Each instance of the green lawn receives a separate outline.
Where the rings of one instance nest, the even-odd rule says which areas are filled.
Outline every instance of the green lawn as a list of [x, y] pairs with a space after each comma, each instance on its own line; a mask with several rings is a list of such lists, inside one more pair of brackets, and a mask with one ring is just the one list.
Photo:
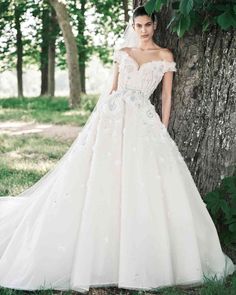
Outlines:
[[7, 195], [14, 195], [19, 193], [30, 185], [31, 185], [43, 176], [49, 169], [53, 167], [58, 160], [59, 160], [69, 147], [73, 140], [62, 140], [43, 137], [39, 135], [16, 136], [0, 135], [0, 181], [0, 196]]
[[[213, 280], [208, 282], [206, 282], [204, 286], [200, 287], [185, 289], [174, 287], [163, 288], [162, 290], [156, 291], [141, 291], [121, 289], [116, 288], [112, 287], [104, 288], [90, 288], [88, 295], [149, 295], [153, 294], [168, 295], [187, 295], [185, 294], [192, 295], [236, 295], [236, 275], [228, 277], [224, 283], [217, 282]], [[14, 290], [0, 287], [0, 295], [24, 295], [28, 294], [43, 295], [52, 295], [56, 294], [69, 295], [82, 294], [72, 291], [65, 291], [63, 292], [51, 290], [40, 290], [29, 292], [30, 291]]]
[[23, 98], [14, 98], [0, 99], [0, 121], [18, 120], [27, 122], [32, 121], [40, 123], [67, 124], [78, 126], [83, 126], [87, 120], [96, 103], [98, 99], [98, 95], [82, 95], [81, 103], [80, 106], [74, 109], [70, 109], [67, 98], [61, 97], [57, 97], [53, 98], [45, 97]]

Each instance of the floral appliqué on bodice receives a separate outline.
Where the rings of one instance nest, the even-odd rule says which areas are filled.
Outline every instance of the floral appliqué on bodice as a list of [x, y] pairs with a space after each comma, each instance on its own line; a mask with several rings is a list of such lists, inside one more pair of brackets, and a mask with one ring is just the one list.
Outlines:
[[114, 50], [113, 60], [119, 64], [119, 73], [117, 90], [113, 91], [111, 94], [107, 95], [102, 99], [101, 108], [100, 108], [105, 116], [114, 119], [122, 117], [123, 112], [124, 102], [130, 104], [135, 107], [140, 111], [140, 116], [145, 124], [155, 124], [159, 117], [155, 110], [155, 106], [151, 103], [149, 98], [160, 82], [165, 72], [172, 71], [176, 71], [176, 64], [174, 61], [160, 60], [155, 60], [143, 63], [142, 65], [138, 65], [136, 61], [126, 52], [122, 50]]
[[[178, 150], [176, 144], [169, 135], [167, 129], [160, 119], [160, 118], [149, 98], [158, 85], [161, 81], [165, 73], [169, 71], [176, 71], [176, 63], [165, 60], [154, 60], [138, 65], [137, 63], [129, 54], [122, 50], [114, 51], [114, 61], [119, 63], [119, 70], [118, 85], [116, 90], [109, 94], [102, 95], [99, 100], [93, 112], [80, 135], [80, 145], [86, 146], [90, 132], [94, 126], [98, 113], [102, 117], [103, 123], [106, 122], [107, 129], [115, 129], [119, 124], [123, 124], [124, 117], [132, 111], [137, 112], [137, 116], [141, 121], [142, 125], [147, 132], [146, 135], [154, 141], [161, 142], [170, 142], [173, 147], [177, 152], [179, 161], [184, 165], [183, 157]], [[158, 136], [152, 136], [153, 132], [149, 128], [160, 131]], [[123, 132], [125, 132], [126, 127], [124, 124], [123, 128]]]
[[118, 86], [117, 90], [137, 90], [141, 92], [144, 96], [149, 97], [153, 92], [162, 79], [165, 72], [172, 71], [176, 71], [176, 64], [174, 61], [160, 60], [155, 60], [146, 62], [139, 66], [136, 61], [125, 51], [121, 50], [114, 50], [113, 60], [119, 63], [119, 75]]

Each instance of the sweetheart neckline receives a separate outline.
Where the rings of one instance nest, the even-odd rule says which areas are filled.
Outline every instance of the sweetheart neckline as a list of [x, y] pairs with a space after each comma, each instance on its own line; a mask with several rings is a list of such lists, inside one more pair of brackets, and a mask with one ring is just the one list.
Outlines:
[[141, 65], [132, 57], [125, 51], [123, 50], [119, 50], [119, 52], [121, 52], [125, 53], [125, 54], [137, 67], [137, 72], [139, 72], [142, 67], [148, 64], [153, 63], [163, 62], [172, 63], [176, 64], [176, 62], [172, 61], [168, 61], [163, 59], [157, 60], [153, 60], [142, 63]]

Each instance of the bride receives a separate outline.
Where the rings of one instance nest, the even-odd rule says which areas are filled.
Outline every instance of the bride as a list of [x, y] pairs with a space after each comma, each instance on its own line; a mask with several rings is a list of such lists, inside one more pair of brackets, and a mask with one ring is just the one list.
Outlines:
[[[192, 286], [204, 283], [205, 278], [214, 278], [221, 279], [234, 272], [235, 266], [230, 258], [223, 253], [215, 226], [199, 193], [182, 156], [167, 130], [170, 112], [173, 73], [176, 69], [176, 64], [170, 51], [155, 44], [152, 39], [156, 23], [153, 15], [148, 16], [142, 5], [133, 11], [133, 26], [128, 25], [123, 44], [114, 51], [114, 72], [112, 86], [108, 93], [101, 95], [95, 108], [84, 127], [69, 149], [55, 166], [35, 184], [17, 196], [7, 196], [0, 198], [0, 286], [4, 287], [27, 290], [45, 289], [66, 290], [75, 290], [84, 293], [92, 286], [115, 286], [119, 288], [148, 290], [177, 285]], [[162, 122], [149, 99], [150, 96], [162, 80]]]

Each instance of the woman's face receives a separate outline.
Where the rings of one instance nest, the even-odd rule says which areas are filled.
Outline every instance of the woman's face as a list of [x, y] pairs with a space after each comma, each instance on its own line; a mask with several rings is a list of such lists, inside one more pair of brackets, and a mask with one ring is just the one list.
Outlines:
[[136, 31], [140, 39], [144, 41], [149, 40], [153, 35], [156, 28], [156, 24], [154, 24], [152, 20], [149, 16], [145, 15], [141, 16], [139, 16], [135, 17], [133, 25], [134, 30]]

